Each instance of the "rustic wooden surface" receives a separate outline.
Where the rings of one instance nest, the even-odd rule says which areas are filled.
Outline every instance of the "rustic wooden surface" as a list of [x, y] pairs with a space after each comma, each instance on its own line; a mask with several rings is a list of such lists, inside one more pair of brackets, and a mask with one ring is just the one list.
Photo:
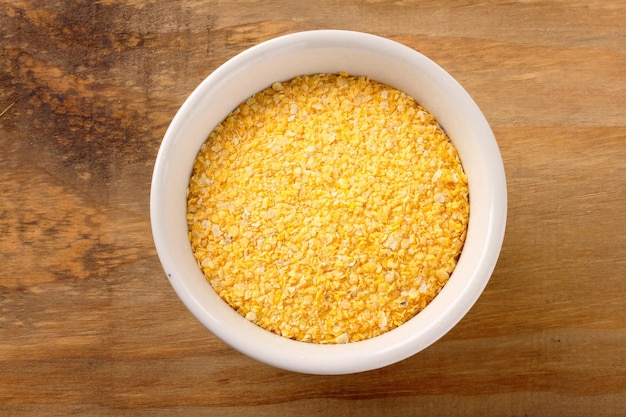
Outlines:
[[[626, 409], [626, 2], [601, 0], [493, 2], [429, 1], [132, 1], [104, 0], [96, 2], [0, 0], [0, 416], [88, 415], [191, 415], [514, 416], [624, 416]], [[246, 358], [212, 336], [189, 314], [170, 287], [156, 257], [149, 224], [149, 188], [153, 162], [166, 127], [182, 102], [198, 83], [225, 60], [260, 41], [292, 32], [326, 27], [372, 32], [404, 43], [430, 56], [460, 81], [483, 109], [499, 141], [508, 176], [510, 208], [507, 233], [499, 263], [482, 298], [454, 330], [424, 352], [384, 369], [348, 376], [310, 376], [278, 370]]]

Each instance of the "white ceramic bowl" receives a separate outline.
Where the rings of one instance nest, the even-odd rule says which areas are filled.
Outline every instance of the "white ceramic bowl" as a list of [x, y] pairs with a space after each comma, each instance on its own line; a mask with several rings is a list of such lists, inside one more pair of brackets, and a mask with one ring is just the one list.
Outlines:
[[[151, 224], [158, 254], [169, 281], [180, 298], [195, 317], [215, 335], [240, 352], [265, 363], [288, 370], [318, 374], [344, 374], [376, 369], [402, 360], [428, 347], [456, 325], [474, 304], [488, 282], [500, 252], [505, 230], [507, 203], [505, 174], [497, 143], [486, 119], [466, 91], [445, 71], [429, 59], [412, 49], [391, 40], [368, 34], [347, 31], [321, 30], [286, 35], [255, 46], [232, 58], [207, 77], [185, 101], [166, 132], [155, 163], [151, 192]], [[362, 75], [404, 91], [434, 114], [457, 148], [469, 181], [470, 215], [466, 242], [457, 266], [444, 288], [422, 312], [398, 328], [371, 339], [354, 343], [329, 345], [300, 342], [281, 337], [252, 324], [233, 310], [214, 292], [197, 265], [188, 239], [186, 219], [186, 191], [194, 160], [199, 149], [210, 133], [239, 103], [276, 81], [287, 80], [302, 74], [341, 72]]]

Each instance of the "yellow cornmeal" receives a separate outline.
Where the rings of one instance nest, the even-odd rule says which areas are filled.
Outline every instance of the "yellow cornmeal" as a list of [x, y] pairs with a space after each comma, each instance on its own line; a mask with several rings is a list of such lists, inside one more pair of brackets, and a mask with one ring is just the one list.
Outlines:
[[369, 79], [340, 73], [296, 77], [288, 82], [277, 82], [241, 104], [213, 131], [197, 156], [189, 185], [187, 219], [194, 256], [215, 291], [245, 318], [268, 330], [288, 338], [317, 343], [346, 343], [367, 339], [393, 329], [414, 316], [436, 296], [455, 267], [465, 239], [469, 212], [467, 180], [455, 149], [432, 115], [402, 92]]

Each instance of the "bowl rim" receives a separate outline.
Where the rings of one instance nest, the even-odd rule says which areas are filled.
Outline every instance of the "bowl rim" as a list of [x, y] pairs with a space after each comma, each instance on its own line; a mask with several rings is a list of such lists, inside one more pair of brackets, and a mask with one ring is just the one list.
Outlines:
[[[241, 353], [278, 368], [313, 374], [344, 374], [376, 369], [402, 360], [424, 349], [442, 337], [464, 317], [484, 290], [495, 267], [504, 237], [507, 209], [507, 194], [504, 167], [497, 143], [489, 124], [475, 102], [460, 84], [441, 67], [417, 51], [393, 40], [368, 33], [342, 30], [314, 30], [283, 35], [258, 44], [236, 55], [217, 68], [197, 86], [180, 107], [165, 133], [155, 162], [150, 193], [150, 214], [153, 237], [159, 258], [170, 283], [183, 303], [198, 320], [216, 336]], [[302, 51], [305, 55], [321, 49], [348, 51], [362, 50], [392, 59], [399, 64], [423, 71], [431, 89], [443, 88], [456, 107], [463, 108], [466, 120], [476, 131], [473, 146], [480, 145], [480, 163], [485, 167], [476, 169], [487, 189], [472, 188], [473, 178], [468, 174], [470, 185], [470, 221], [466, 243], [456, 268], [446, 286], [423, 311], [399, 327], [374, 338], [354, 343], [325, 345], [295, 341], [281, 337], [252, 324], [229, 307], [212, 289], [205, 278], [203, 284], [198, 282], [198, 276], [190, 271], [188, 251], [195, 265], [190, 246], [172, 244], [180, 239], [179, 220], [172, 222], [172, 212], [180, 212], [180, 205], [175, 208], [170, 201], [173, 188], [169, 181], [173, 175], [182, 176], [177, 168], [176, 150], [187, 145], [181, 132], [188, 128], [188, 123], [200, 117], [198, 108], [206, 109], [208, 100], [240, 75], [243, 68], [257, 65]], [[192, 131], [195, 136], [204, 134], [205, 139], [214, 126]], [[182, 163], [188, 167], [187, 182], [196, 153]], [[467, 276], [455, 280], [461, 267], [467, 269]], [[476, 215], [473, 195], [479, 196], [480, 206]], [[251, 88], [258, 81], [246, 79], [242, 82], [250, 82], [241, 89]], [[226, 115], [241, 101], [233, 98]], [[475, 240], [481, 243], [480, 247], [467, 246]], [[482, 215], [480, 221], [473, 222], [473, 216]], [[465, 249], [473, 251], [470, 259]], [[197, 154], [199, 147], [192, 146]], [[242, 328], [245, 332], [233, 331]], [[195, 268], [202, 275], [196, 263]]]

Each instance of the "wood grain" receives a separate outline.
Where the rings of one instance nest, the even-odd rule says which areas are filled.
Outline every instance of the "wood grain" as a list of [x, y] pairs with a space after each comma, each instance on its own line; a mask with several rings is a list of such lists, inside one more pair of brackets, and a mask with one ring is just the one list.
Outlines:
[[[517, 416], [622, 416], [626, 411], [626, 170], [626, 6], [625, 2], [577, 1], [462, 2], [458, 1], [178, 1], [106, 0], [95, 2], [0, 0], [0, 347], [0, 414], [10, 416], [97, 415], [202, 415]], [[362, 374], [335, 377], [303, 375], [275, 369], [241, 355], [210, 334], [189, 314], [168, 284], [155, 254], [149, 223], [149, 189], [153, 163], [164, 132], [180, 104], [202, 79], [226, 60], [254, 44], [288, 32], [329, 28], [360, 30], [395, 39], [429, 56], [456, 77], [475, 99], [491, 123], [503, 154], [509, 187], [509, 220], [501, 257], [484, 295], [457, 327], [430, 348], [398, 364]]]

